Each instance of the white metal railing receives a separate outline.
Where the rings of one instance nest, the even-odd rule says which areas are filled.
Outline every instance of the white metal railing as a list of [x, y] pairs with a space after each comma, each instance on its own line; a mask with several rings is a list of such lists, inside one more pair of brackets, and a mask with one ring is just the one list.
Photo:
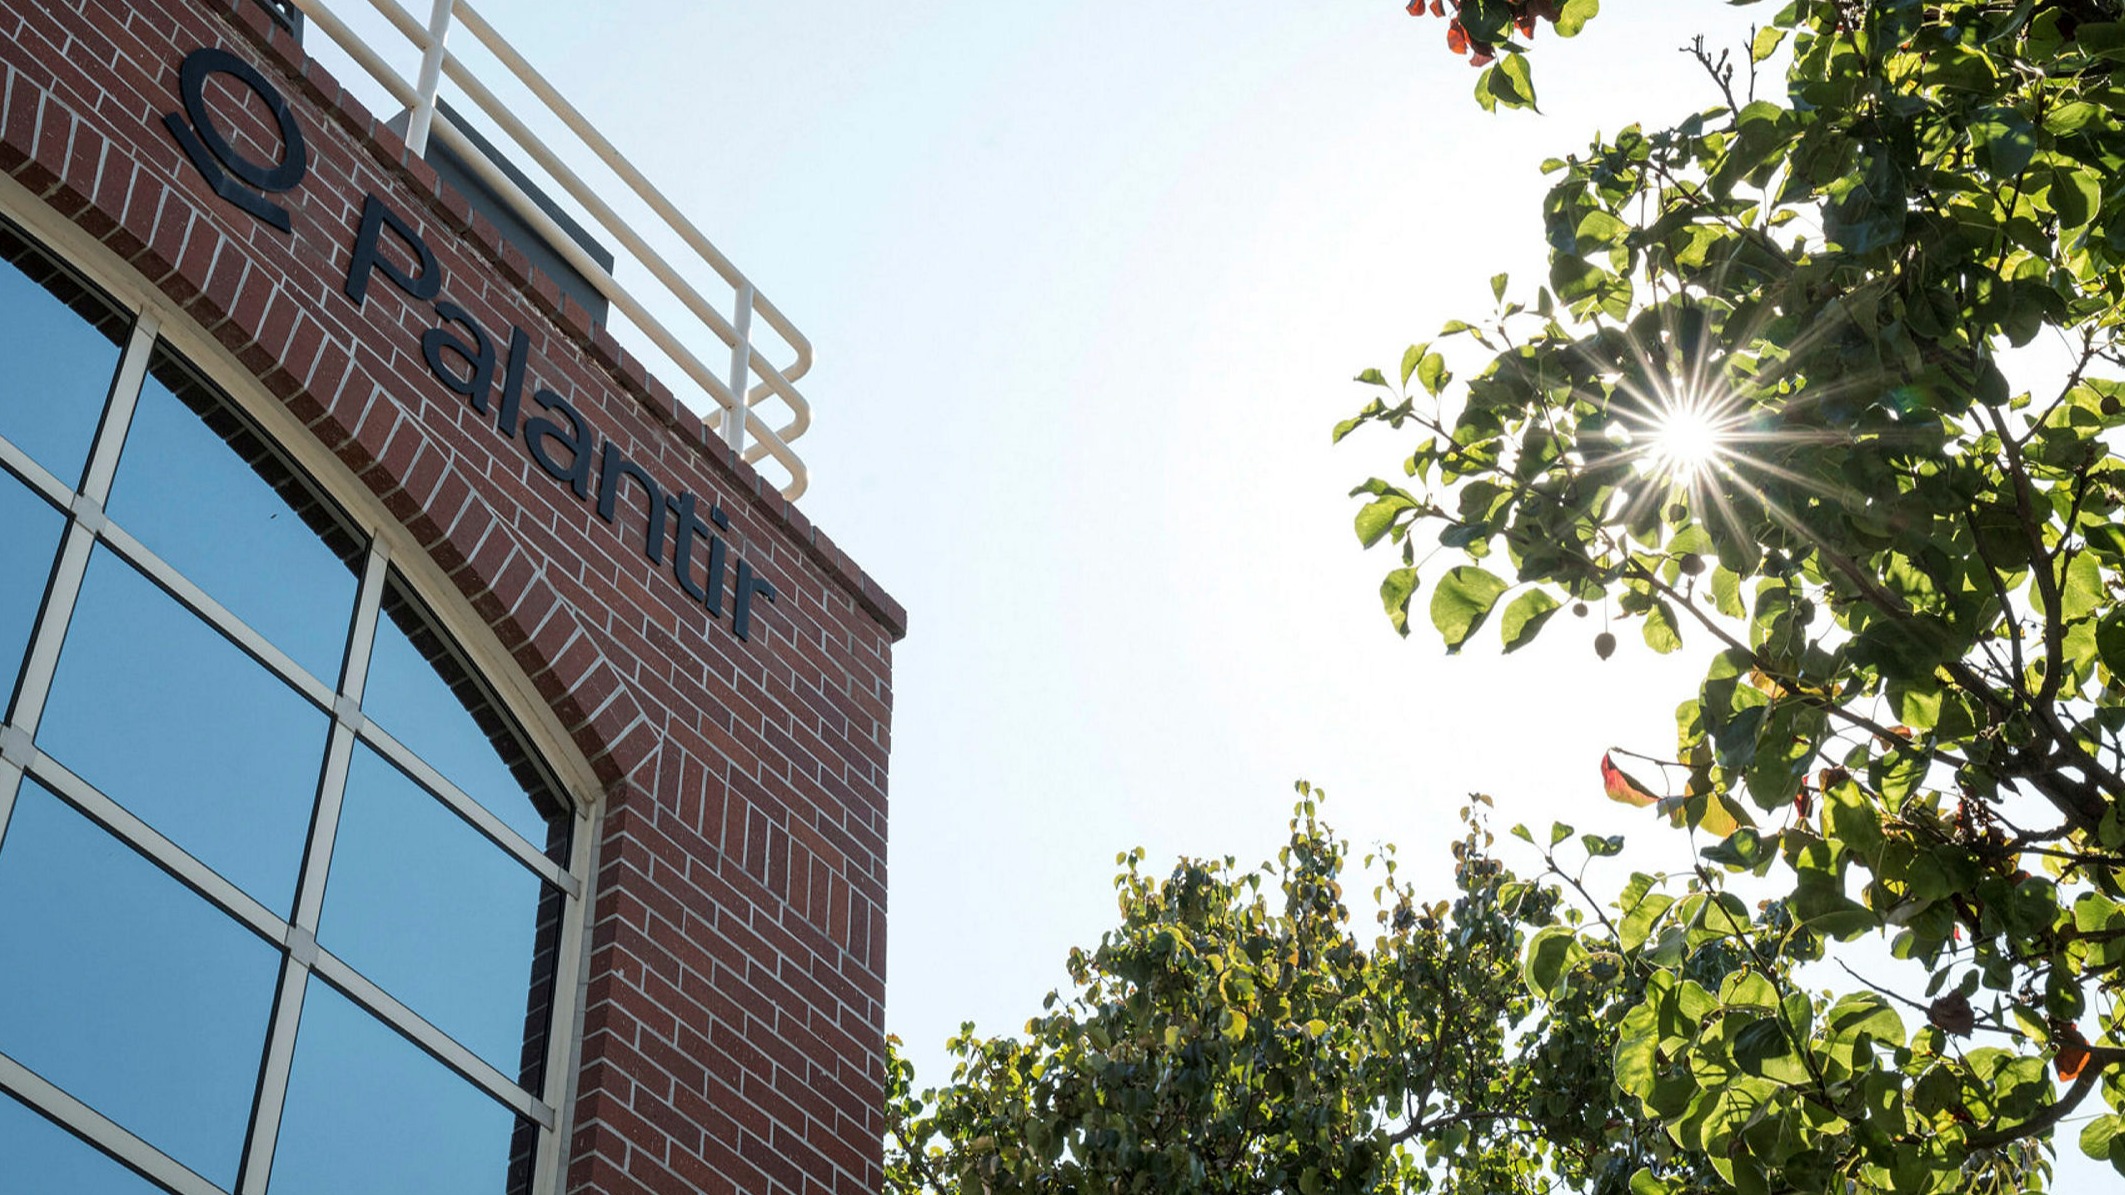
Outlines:
[[[431, 137], [437, 137], [714, 402], [706, 422], [748, 463], [771, 458], [790, 476], [781, 493], [794, 500], [808, 487], [808, 471], [790, 445], [810, 427], [811, 406], [792, 384], [812, 366], [812, 345], [725, 255], [619, 152], [465, 0], [434, 0], [425, 25], [393, 0], [368, 2], [422, 54], [416, 78], [410, 84], [370, 45], [332, 12], [325, 0], [292, 0], [302, 14], [408, 109], [406, 140], [415, 153], [423, 153]], [[437, 103], [439, 87], [446, 77], [730, 351], [728, 372], [720, 376], [575, 241], [549, 214], [459, 129]], [[462, 26], [735, 293], [731, 316], [727, 317], [529, 128], [447, 46], [453, 26]], [[776, 367], [751, 342], [755, 314], [795, 353], [788, 365]], [[776, 428], [760, 416], [759, 405], [772, 398], [788, 410], [788, 422]]]

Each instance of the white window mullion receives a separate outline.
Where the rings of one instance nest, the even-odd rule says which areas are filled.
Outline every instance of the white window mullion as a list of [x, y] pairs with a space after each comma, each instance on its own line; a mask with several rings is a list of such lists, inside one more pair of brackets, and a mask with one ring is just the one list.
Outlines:
[[[538, 1193], [560, 1192], [564, 1181], [567, 1162], [566, 1145], [573, 1136], [573, 1110], [587, 992], [590, 946], [587, 930], [594, 898], [588, 891], [565, 895], [548, 1011], [549, 1021], [544, 1077], [544, 1100], [555, 1110], [556, 1124], [542, 1134], [536, 1151], [532, 1191]], [[595, 876], [600, 818], [593, 807], [582, 806], [573, 811], [570, 876]]]
[[36, 734], [52, 684], [56, 667], [95, 542], [95, 535], [89, 527], [76, 520], [68, 527], [28, 656], [10, 726], [31, 738]]
[[553, 1109], [542, 1100], [523, 1090], [516, 1081], [419, 1015], [347, 963], [319, 947], [313, 969], [370, 1013], [451, 1069], [544, 1130], [551, 1131], [557, 1122]]
[[292, 1066], [295, 1044], [310, 972], [309, 960], [291, 952], [284, 959], [269, 1033], [259, 1090], [237, 1190], [239, 1195], [264, 1195], [270, 1176]]
[[126, 433], [130, 427], [149, 362], [155, 349], [160, 317], [150, 308], [137, 317], [121, 361], [81, 489], [82, 494], [100, 505], [108, 500]]
[[293, 659], [117, 524], [107, 522], [100, 530], [101, 541], [175, 597], [195, 615], [218, 630], [313, 703], [328, 710], [334, 706], [334, 695], [328, 683], [313, 676]]
[[0, 848], [4, 848], [6, 832], [24, 773], [22, 767], [10, 760], [0, 758]]
[[531, 843], [478, 801], [462, 791], [428, 763], [373, 722], [367, 722], [362, 729], [362, 738], [381, 754], [409, 774], [467, 822], [528, 867], [573, 898], [580, 897], [583, 889], [582, 881], [548, 857], [538, 845]]
[[287, 923], [266, 906], [159, 833], [125, 807], [41, 751], [37, 751], [27, 773], [114, 836], [144, 854], [158, 866], [260, 936], [278, 945], [287, 935]]
[[0, 1053], [0, 1088], [60, 1123], [119, 1161], [179, 1195], [223, 1195], [219, 1188], [6, 1055]]
[[48, 501], [63, 509], [69, 506], [73, 496], [71, 487], [37, 463], [19, 448], [0, 437], [0, 464], [26, 481], [29, 486]]
[[264, 1195], [271, 1174], [308, 981], [318, 954], [316, 938], [359, 720], [358, 708], [388, 565], [388, 552], [372, 538], [361, 578], [340, 693], [327, 703], [334, 719], [296, 901], [294, 919], [284, 943], [286, 954], [237, 1195]]

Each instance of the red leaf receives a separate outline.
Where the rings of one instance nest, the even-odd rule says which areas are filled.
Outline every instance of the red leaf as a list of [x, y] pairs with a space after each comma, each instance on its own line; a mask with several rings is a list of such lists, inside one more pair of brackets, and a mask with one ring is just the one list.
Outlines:
[[1605, 752], [1601, 761], [1601, 771], [1606, 794], [1610, 799], [1637, 807], [1647, 807], [1656, 804], [1658, 799], [1633, 778], [1614, 765], [1610, 754]]
[[1469, 38], [1457, 17], [1448, 27], [1447, 34], [1447, 41], [1449, 48], [1454, 54], [1459, 55], [1466, 53], [1469, 46]]

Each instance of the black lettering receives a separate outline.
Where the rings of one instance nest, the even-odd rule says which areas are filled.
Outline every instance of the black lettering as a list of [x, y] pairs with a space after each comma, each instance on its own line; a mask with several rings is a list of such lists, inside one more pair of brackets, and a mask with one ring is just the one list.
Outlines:
[[661, 489], [640, 466], [631, 461], [608, 440], [603, 445], [598, 488], [597, 514], [609, 524], [615, 520], [618, 492], [622, 478], [633, 478], [644, 494], [646, 523], [644, 553], [652, 562], [661, 563], [666, 501]]
[[[719, 535], [710, 534], [709, 539], [708, 575], [711, 582], [707, 608], [712, 616], [720, 617], [722, 613], [722, 583], [727, 557], [727, 545]], [[720, 509], [711, 508], [711, 519], [717, 519], [721, 514]], [[727, 519], [720, 523], [727, 528]]]
[[512, 326], [510, 346], [496, 418], [496, 427], [506, 437], [513, 438], [516, 434], [521, 400], [530, 350], [529, 335], [522, 327]]
[[741, 558], [736, 564], [737, 577], [734, 593], [732, 631], [740, 641], [748, 640], [752, 601], [757, 594], [771, 604], [776, 600], [777, 592], [770, 583], [754, 574], [748, 561]]
[[[565, 432], [560, 425], [549, 419], [537, 417], [526, 420], [523, 428], [527, 447], [536, 462], [552, 477], [568, 483], [579, 498], [589, 498], [593, 437], [585, 420], [570, 404], [551, 391], [543, 388], [534, 393], [534, 401], [540, 408], [559, 414], [568, 426]], [[569, 449], [569, 459], [565, 465], [555, 460], [547, 446], [549, 440]]]
[[[469, 399], [473, 408], [483, 414], [489, 410], [489, 395], [493, 385], [496, 362], [492, 342], [469, 313], [448, 300], [436, 304], [437, 314], [445, 323], [424, 333], [421, 340], [423, 354], [430, 369], [447, 388]], [[454, 354], [466, 365], [466, 372], [460, 377], [444, 359], [445, 352]], [[449, 331], [449, 324], [459, 324], [471, 333], [471, 343]]]
[[692, 554], [694, 540], [708, 530], [697, 515], [697, 497], [689, 492], [669, 501], [668, 505], [676, 518], [673, 534], [674, 538], [673, 572], [683, 590], [696, 601], [710, 607], [712, 613], [720, 613], [721, 577], [712, 571], [709, 575], [706, 589], [694, 580], [692, 574]]
[[[308, 152], [301, 128], [284, 96], [248, 63], [225, 50], [208, 47], [190, 52], [180, 66], [179, 87], [186, 115], [167, 113], [163, 121], [196, 169], [219, 196], [286, 233], [292, 228], [286, 208], [265, 198], [266, 194], [289, 191], [304, 178]], [[277, 163], [258, 163], [242, 155], [213, 120], [205, 96], [206, 81], [214, 74], [224, 74], [247, 86], [266, 106], [277, 125], [284, 149]]]
[[[354, 248], [344, 291], [358, 306], [365, 301], [371, 274], [380, 273], [411, 298], [418, 301], [433, 300], [440, 291], [443, 277], [435, 256], [406, 221], [395, 213], [375, 194], [365, 197], [364, 213]], [[410, 274], [384, 257], [381, 252], [382, 231], [387, 226], [404, 243], [417, 259], [417, 270]]]

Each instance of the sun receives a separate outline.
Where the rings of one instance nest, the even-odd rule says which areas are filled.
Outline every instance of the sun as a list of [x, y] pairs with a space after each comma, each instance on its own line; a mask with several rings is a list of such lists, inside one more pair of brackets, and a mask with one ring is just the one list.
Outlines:
[[1682, 395], [1670, 400], [1658, 414], [1651, 429], [1651, 455], [1659, 472], [1677, 481], [1690, 482], [1699, 479], [1724, 455], [1727, 430], [1708, 400], [1700, 396]]

